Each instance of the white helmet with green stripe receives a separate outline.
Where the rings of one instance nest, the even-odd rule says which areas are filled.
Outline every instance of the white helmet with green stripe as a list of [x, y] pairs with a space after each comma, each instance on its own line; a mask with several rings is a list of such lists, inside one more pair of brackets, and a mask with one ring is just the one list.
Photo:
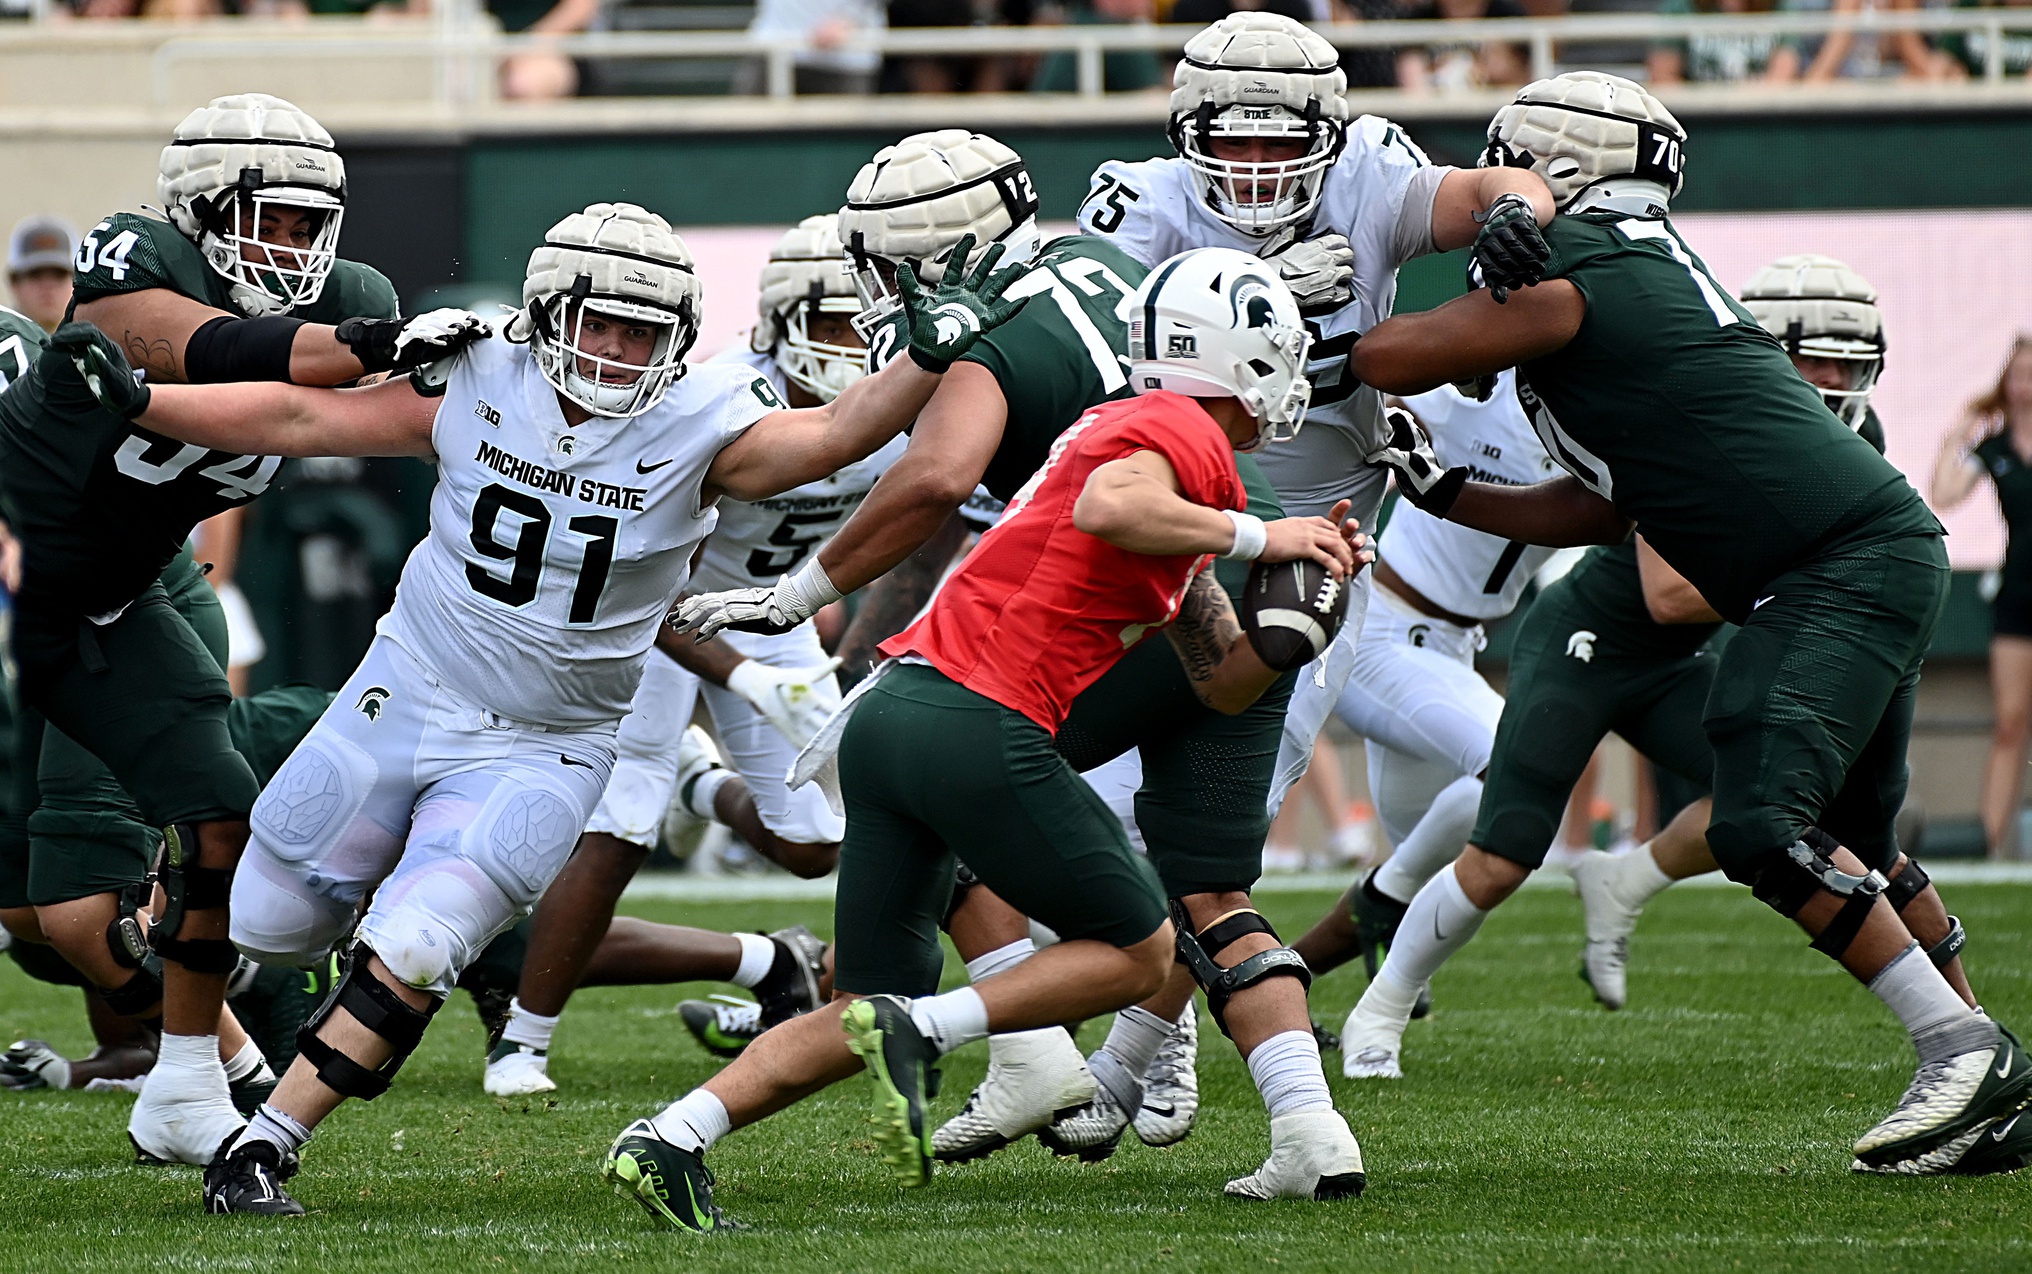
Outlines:
[[1194, 397], [1239, 399], [1259, 423], [1258, 436], [1245, 450], [1291, 439], [1298, 432], [1310, 401], [1311, 386], [1304, 373], [1310, 340], [1293, 294], [1272, 265], [1234, 248], [1203, 248], [1180, 253], [1154, 268], [1130, 300], [1128, 336], [1132, 388], [1139, 394], [1165, 390]]

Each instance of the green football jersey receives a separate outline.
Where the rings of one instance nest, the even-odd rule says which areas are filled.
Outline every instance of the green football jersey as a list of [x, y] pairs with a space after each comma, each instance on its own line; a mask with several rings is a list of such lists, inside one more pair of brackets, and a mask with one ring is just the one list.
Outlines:
[[1547, 276], [1573, 282], [1587, 302], [1587, 315], [1566, 347], [1519, 367], [1518, 396], [1554, 459], [1635, 522], [1648, 541], [1728, 619], [1742, 621], [1768, 581], [1827, 549], [1943, 530], [1902, 474], [1828, 410], [1819, 393], [1796, 373], [1783, 349], [1708, 272], [1665, 219], [1603, 212], [1559, 216], [1545, 231], [1551, 254]]
[[[91, 616], [114, 611], [132, 601], [173, 559], [199, 521], [252, 500], [266, 490], [282, 461], [277, 457], [242, 456], [175, 441], [131, 424], [99, 407], [68, 358], [46, 349], [19, 383], [0, 396], [0, 506], [24, 544], [23, 593]], [[124, 290], [162, 287], [235, 314], [226, 281], [208, 268], [195, 247], [165, 222], [118, 213], [100, 224], [80, 248], [75, 302]], [[294, 313], [308, 320], [332, 324], [346, 317], [393, 317], [399, 312], [393, 289], [377, 271], [342, 260], [336, 266], [319, 301]]]
[[[164, 220], [124, 211], [103, 220], [81, 239], [74, 277], [73, 306], [123, 292], [165, 288], [236, 316], [243, 312], [232, 300], [233, 283], [210, 267], [197, 245]], [[394, 318], [401, 310], [390, 281], [372, 267], [342, 259], [335, 262], [317, 301], [290, 311], [289, 316], [320, 324], [334, 324], [348, 317]]]
[[1593, 547], [1560, 582], [1567, 612], [1575, 623], [1595, 633], [1594, 650], [1597, 655], [1672, 661], [1692, 655], [1722, 626], [1716, 623], [1659, 624], [1653, 619], [1646, 604], [1638, 564], [1635, 537], [1619, 545]]
[[25, 315], [5, 306], [0, 306], [0, 392], [24, 377], [46, 341], [46, 334], [40, 326]]

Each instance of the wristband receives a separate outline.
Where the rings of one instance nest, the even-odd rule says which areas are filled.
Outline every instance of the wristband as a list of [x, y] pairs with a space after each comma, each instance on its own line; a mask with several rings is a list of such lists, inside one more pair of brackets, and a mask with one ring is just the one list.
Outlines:
[[1434, 516], [1444, 518], [1457, 500], [1469, 477], [1469, 469], [1464, 466], [1457, 466], [1448, 470], [1422, 494], [1400, 482], [1400, 492], [1418, 508]]
[[795, 615], [795, 622], [800, 622], [842, 596], [814, 556], [810, 562], [794, 576], [786, 575], [780, 578], [775, 588], [776, 601], [787, 617]]
[[1267, 531], [1265, 523], [1255, 516], [1231, 510], [1222, 510], [1234, 526], [1234, 542], [1230, 549], [1220, 556], [1228, 559], [1255, 560], [1261, 556], [1267, 546]]

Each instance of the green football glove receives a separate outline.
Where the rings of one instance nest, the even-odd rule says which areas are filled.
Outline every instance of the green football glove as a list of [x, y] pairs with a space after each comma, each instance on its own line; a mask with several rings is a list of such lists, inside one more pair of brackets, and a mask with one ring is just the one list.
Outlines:
[[139, 381], [121, 349], [96, 326], [81, 321], [63, 324], [50, 339], [50, 345], [68, 357], [91, 394], [106, 410], [127, 420], [135, 420], [147, 410], [151, 394], [149, 387]]
[[1002, 295], [1025, 271], [1016, 265], [997, 272], [993, 269], [1007, 248], [1002, 243], [990, 244], [969, 276], [965, 268], [976, 240], [971, 233], [962, 236], [952, 249], [941, 283], [926, 292], [909, 263], [898, 265], [896, 287], [906, 318], [910, 357], [924, 370], [941, 375], [981, 337], [1013, 316], [1023, 303], [1002, 301]]

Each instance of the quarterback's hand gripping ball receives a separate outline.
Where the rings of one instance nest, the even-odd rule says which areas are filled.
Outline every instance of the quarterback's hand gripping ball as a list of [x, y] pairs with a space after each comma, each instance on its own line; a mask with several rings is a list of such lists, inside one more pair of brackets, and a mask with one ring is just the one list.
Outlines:
[[1515, 192], [1499, 195], [1485, 213], [1473, 214], [1480, 225], [1472, 250], [1474, 267], [1498, 304], [1506, 304], [1510, 290], [1534, 285], [1543, 279], [1551, 254], [1528, 198]]
[[976, 240], [971, 233], [962, 236], [952, 249], [941, 281], [927, 292], [908, 263], [898, 265], [896, 288], [904, 310], [911, 359], [924, 370], [940, 375], [969, 350], [978, 339], [1010, 318], [1021, 308], [1022, 301], [1002, 301], [1003, 293], [1025, 273], [1016, 265], [997, 272], [994, 267], [1007, 249], [1002, 243], [990, 244], [968, 275], [966, 265]]
[[50, 345], [70, 361], [88, 390], [104, 409], [127, 420], [134, 420], [146, 411], [152, 393], [129, 364], [122, 350], [96, 326], [81, 321], [63, 324], [50, 339]]
[[1281, 672], [1301, 668], [1324, 653], [1344, 622], [1352, 580], [1338, 580], [1316, 560], [1305, 558], [1272, 563], [1258, 561], [1250, 568], [1239, 617], [1247, 639], [1265, 665]]

